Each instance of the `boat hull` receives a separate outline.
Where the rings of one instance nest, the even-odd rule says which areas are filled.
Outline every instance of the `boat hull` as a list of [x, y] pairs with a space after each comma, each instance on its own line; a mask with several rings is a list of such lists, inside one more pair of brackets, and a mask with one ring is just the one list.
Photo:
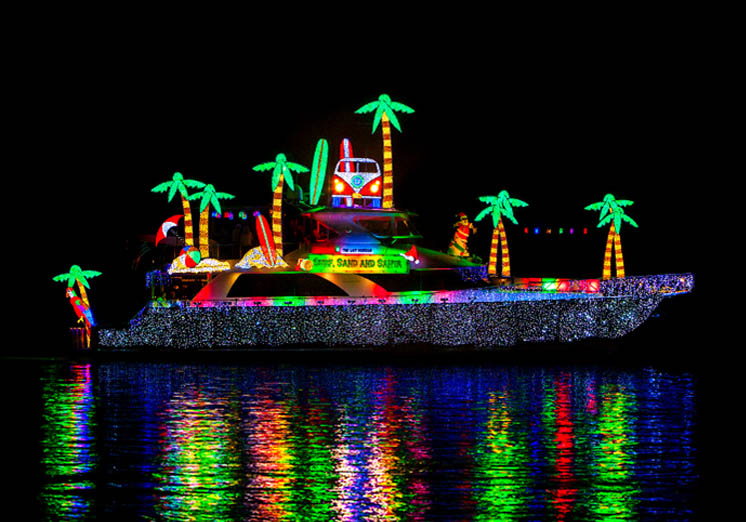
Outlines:
[[535, 293], [532, 298], [487, 302], [464, 302], [379, 304], [256, 306], [237, 306], [227, 303], [214, 306], [148, 306], [124, 330], [100, 330], [98, 346], [116, 348], [137, 347], [196, 348], [266, 347], [311, 345], [333, 347], [364, 347], [410, 345], [501, 347], [526, 342], [569, 342], [591, 338], [615, 338], [627, 334], [645, 321], [662, 301], [664, 294], [636, 296], [554, 296], [545, 299]]

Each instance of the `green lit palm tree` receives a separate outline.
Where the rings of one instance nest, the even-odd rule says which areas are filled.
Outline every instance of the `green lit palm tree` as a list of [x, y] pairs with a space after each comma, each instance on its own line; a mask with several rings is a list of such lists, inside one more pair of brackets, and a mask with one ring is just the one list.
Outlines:
[[272, 221], [272, 231], [275, 247], [281, 258], [284, 254], [282, 244], [282, 207], [284, 182], [286, 182], [290, 189], [294, 191], [294, 183], [292, 172], [301, 173], [309, 172], [308, 168], [302, 165], [288, 161], [285, 154], [279, 153], [273, 162], [268, 162], [257, 165], [253, 167], [253, 171], [272, 171], [273, 204], [271, 213]]
[[53, 280], [57, 282], [66, 282], [68, 288], [73, 288], [76, 283], [78, 287], [81, 299], [82, 299], [86, 306], [91, 307], [90, 306], [85, 288], [91, 289], [87, 279], [100, 276], [101, 272], [93, 270], [83, 270], [79, 265], [72, 265], [68, 273], [64, 273], [53, 277]]
[[606, 194], [603, 200], [592, 204], [585, 207], [586, 210], [595, 211], [600, 211], [598, 228], [610, 223], [609, 232], [607, 238], [603, 268], [602, 279], [606, 280], [611, 278], [611, 251], [613, 246], [615, 251], [616, 275], [619, 278], [625, 278], [625, 271], [619, 232], [622, 221], [626, 222], [637, 228], [638, 226], [634, 220], [625, 214], [623, 207], [632, 205], [635, 202], [628, 200], [618, 200], [611, 194]]
[[493, 221], [493, 232], [488, 269], [489, 274], [496, 275], [497, 255], [498, 250], [501, 246], [501, 255], [502, 259], [501, 270], [501, 275], [506, 278], [511, 276], [509, 253], [506, 234], [502, 220], [503, 216], [510, 220], [515, 224], [518, 224], [513, 213], [513, 207], [525, 207], [529, 205], [521, 200], [510, 197], [507, 191], [503, 190], [496, 196], [484, 196], [479, 198], [480, 201], [489, 205], [479, 213], [475, 219], [478, 222], [491, 213]]
[[384, 168], [383, 183], [383, 199], [382, 204], [383, 208], [393, 208], [393, 176], [391, 134], [389, 122], [400, 132], [402, 132], [395, 112], [414, 113], [413, 109], [399, 102], [392, 101], [390, 97], [386, 94], [381, 94], [378, 100], [367, 104], [355, 111], [356, 114], [368, 113], [375, 111], [372, 131], [374, 134], [378, 126], [382, 121], [383, 147]]
[[177, 192], [181, 195], [182, 206], [184, 215], [185, 241], [186, 245], [190, 246], [194, 246], [192, 217], [191, 213], [187, 188], [195, 188], [200, 189], [205, 187], [204, 183], [194, 180], [184, 179], [183, 175], [179, 172], [175, 172], [171, 181], [163, 182], [150, 190], [156, 193], [168, 192], [169, 203]]
[[200, 255], [203, 260], [209, 257], [209, 211], [211, 205], [218, 213], [222, 212], [220, 204], [220, 199], [232, 199], [236, 196], [226, 193], [220, 192], [216, 192], [213, 185], [207, 184], [201, 192], [195, 193], [188, 197], [190, 201], [200, 199], [200, 216], [199, 245]]

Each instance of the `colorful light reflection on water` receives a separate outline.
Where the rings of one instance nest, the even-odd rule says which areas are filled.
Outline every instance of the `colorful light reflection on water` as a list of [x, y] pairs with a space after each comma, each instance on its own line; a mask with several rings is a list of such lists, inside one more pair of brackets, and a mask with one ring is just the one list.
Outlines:
[[586, 520], [687, 519], [691, 515], [697, 481], [695, 462], [695, 379], [687, 373], [667, 374], [655, 370], [613, 371], [590, 368], [548, 369], [482, 367], [310, 367], [198, 366], [114, 363], [97, 365], [49, 365], [43, 375], [41, 431], [43, 481], [39, 497], [51, 519], [88, 518], [111, 515], [158, 520], [356, 521], [363, 520]]

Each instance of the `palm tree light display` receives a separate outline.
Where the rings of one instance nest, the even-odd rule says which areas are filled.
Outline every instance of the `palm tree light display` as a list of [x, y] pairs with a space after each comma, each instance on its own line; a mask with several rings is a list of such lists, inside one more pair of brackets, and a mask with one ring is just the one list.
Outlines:
[[80, 297], [87, 307], [91, 307], [86, 292], [86, 288], [90, 289], [87, 279], [99, 276], [102, 273], [94, 270], [82, 270], [80, 266], [76, 265], [72, 265], [68, 273], [60, 274], [53, 277], [53, 280], [57, 282], [66, 282], [68, 288], [73, 288], [77, 284], [80, 293]]
[[200, 218], [199, 247], [201, 259], [205, 259], [209, 257], [209, 210], [211, 205], [218, 213], [222, 212], [219, 200], [224, 199], [232, 199], [236, 196], [226, 193], [220, 192], [216, 192], [213, 185], [207, 184], [201, 192], [195, 193], [188, 197], [190, 201], [200, 199]]
[[479, 213], [475, 219], [478, 222], [491, 213], [493, 222], [493, 233], [490, 252], [490, 258], [488, 268], [488, 273], [492, 275], [496, 275], [497, 255], [498, 250], [501, 246], [501, 255], [502, 259], [501, 270], [501, 276], [506, 277], [511, 277], [508, 243], [502, 219], [503, 215], [517, 225], [517, 221], [513, 214], [513, 207], [525, 207], [529, 205], [521, 200], [510, 197], [507, 191], [503, 190], [496, 196], [483, 196], [479, 198], [480, 201], [489, 205]]
[[383, 195], [382, 208], [393, 208], [393, 178], [392, 155], [390, 123], [400, 132], [402, 132], [395, 112], [414, 113], [413, 109], [399, 102], [392, 101], [390, 97], [386, 94], [381, 94], [378, 100], [367, 104], [355, 111], [356, 114], [368, 113], [375, 111], [372, 131], [374, 134], [380, 122], [382, 123], [384, 170], [383, 179]]
[[611, 251], [613, 246], [615, 252], [616, 270], [616, 276], [619, 278], [625, 278], [625, 272], [621, 246], [621, 241], [619, 231], [623, 220], [637, 228], [637, 224], [633, 219], [626, 215], [622, 207], [633, 205], [633, 201], [627, 200], [618, 200], [611, 194], [607, 194], [601, 202], [594, 203], [584, 208], [587, 210], [596, 211], [600, 211], [598, 228], [610, 223], [605, 252], [602, 279], [606, 280], [611, 278]]
[[294, 191], [294, 183], [292, 172], [301, 173], [309, 172], [308, 168], [302, 165], [288, 161], [285, 154], [279, 153], [273, 162], [268, 162], [257, 165], [253, 167], [253, 171], [272, 171], [273, 202], [271, 215], [273, 240], [277, 251], [282, 258], [284, 255], [282, 244], [282, 204], [284, 184], [286, 180], [290, 189]]
[[177, 192], [181, 195], [182, 206], [184, 215], [185, 243], [188, 246], [194, 246], [192, 216], [189, 201], [189, 195], [186, 188], [195, 188], [200, 189], [205, 187], [205, 183], [199, 181], [184, 179], [180, 172], [175, 172], [171, 181], [164, 182], [151, 189], [152, 192], [159, 193], [168, 191], [168, 199], [169, 203]]

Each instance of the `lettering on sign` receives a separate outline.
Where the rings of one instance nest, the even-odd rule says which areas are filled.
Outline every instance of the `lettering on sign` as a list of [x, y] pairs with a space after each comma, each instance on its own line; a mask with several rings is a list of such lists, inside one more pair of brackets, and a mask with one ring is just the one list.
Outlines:
[[312, 262], [311, 272], [348, 273], [408, 273], [409, 269], [409, 263], [403, 256], [369, 255], [332, 255], [310, 254], [309, 258]]

